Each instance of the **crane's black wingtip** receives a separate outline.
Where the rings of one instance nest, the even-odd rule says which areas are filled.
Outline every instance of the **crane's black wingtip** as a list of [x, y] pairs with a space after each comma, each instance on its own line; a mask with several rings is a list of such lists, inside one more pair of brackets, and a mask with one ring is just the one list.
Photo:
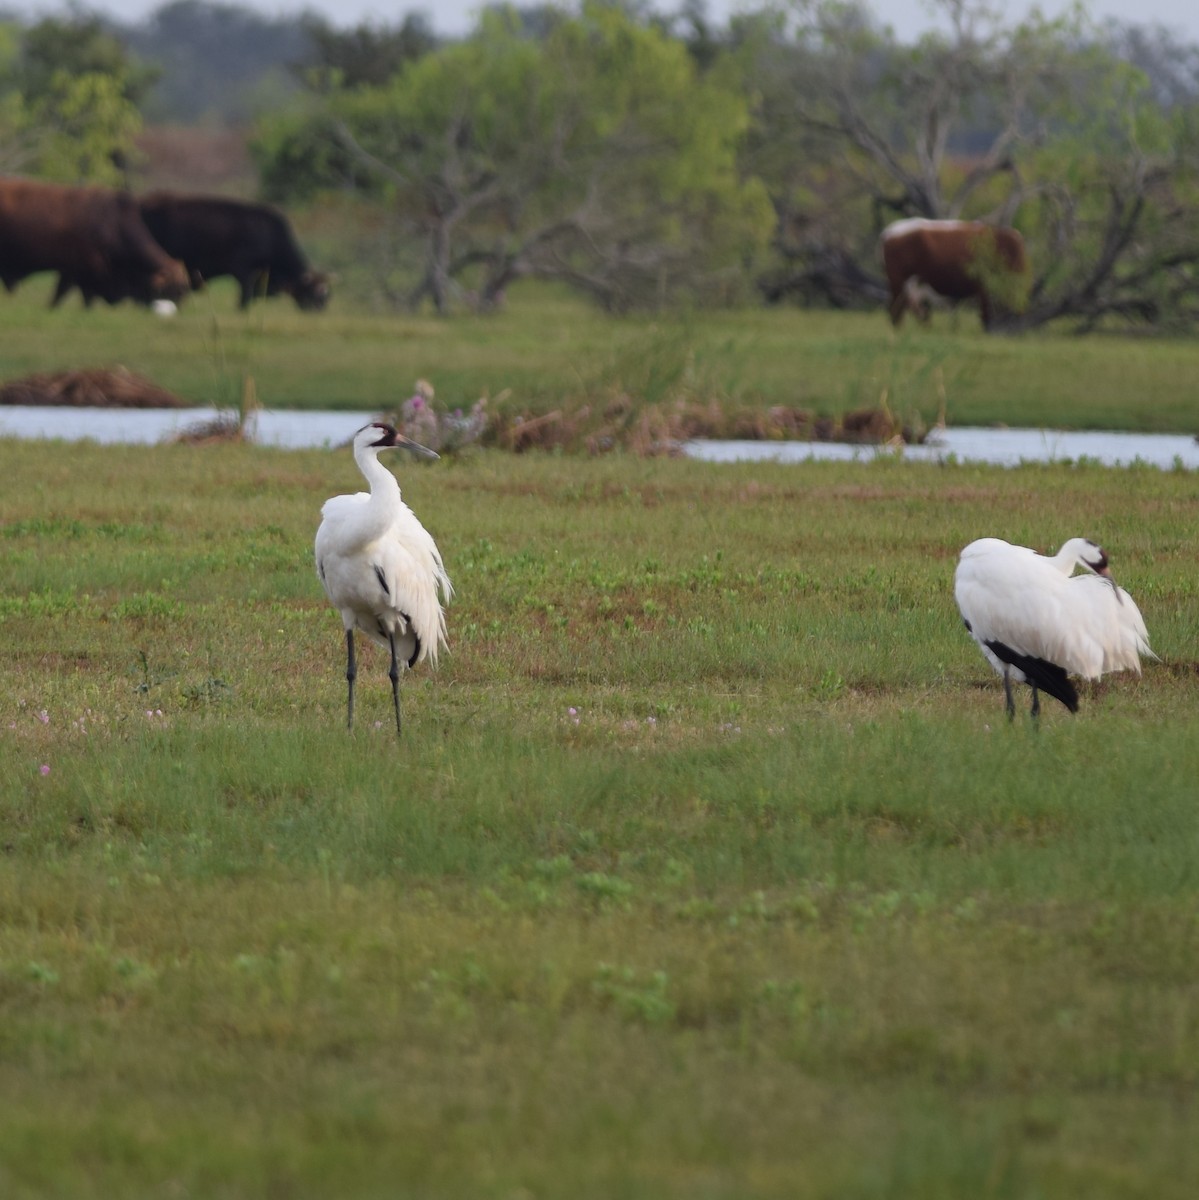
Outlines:
[[1078, 694], [1065, 669], [1057, 664], [1033, 656], [1021, 654], [999, 641], [985, 641], [985, 645], [996, 657], [1021, 671], [1029, 684], [1058, 700], [1072, 713], [1076, 713], [1080, 707]]

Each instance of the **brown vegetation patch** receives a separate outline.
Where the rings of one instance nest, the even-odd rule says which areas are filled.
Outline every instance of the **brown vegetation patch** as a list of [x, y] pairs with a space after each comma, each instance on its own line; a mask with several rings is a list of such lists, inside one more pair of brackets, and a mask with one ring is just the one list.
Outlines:
[[243, 381], [241, 400], [237, 409], [219, 413], [216, 417], [191, 424], [180, 431], [170, 440], [177, 444], [198, 445], [219, 444], [252, 440], [257, 414], [261, 407], [257, 399], [255, 379], [248, 374]]
[[34, 375], [11, 381], [0, 387], [0, 405], [103, 407], [108, 408], [179, 408], [188, 406], [188, 402], [123, 367], [95, 368]]
[[573, 407], [566, 405], [538, 416], [506, 412], [493, 422], [484, 440], [519, 453], [534, 449], [580, 451], [595, 455], [621, 449], [643, 456], [678, 456], [683, 442], [696, 439], [729, 439], [775, 441], [833, 441], [860, 444], [919, 443], [924, 434], [901, 423], [886, 406], [850, 411], [837, 418], [816, 415], [805, 409], [780, 404], [763, 408], [732, 408], [714, 401], [675, 400], [642, 408], [628, 395], [620, 392], [605, 403], [583, 403]]
[[247, 441], [247, 429], [237, 413], [222, 413], [210, 419], [195, 423], [177, 432], [171, 439], [172, 443], [194, 446], [222, 444]]

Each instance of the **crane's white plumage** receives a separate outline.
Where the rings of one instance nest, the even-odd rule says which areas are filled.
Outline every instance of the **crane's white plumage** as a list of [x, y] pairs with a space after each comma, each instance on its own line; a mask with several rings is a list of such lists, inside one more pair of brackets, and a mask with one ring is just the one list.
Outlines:
[[[982, 538], [964, 547], [955, 574], [955, 596], [966, 626], [991, 665], [1003, 677], [1009, 716], [1014, 714], [1010, 681], [1024, 682], [1032, 686], [1034, 716], [1039, 712], [1038, 689], [1048, 692], [1074, 712], [1078, 707], [1078, 696], [1068, 674], [1094, 680], [1109, 672], [1131, 670], [1140, 673], [1140, 657], [1154, 657], [1143, 618], [1129, 594], [1112, 580], [1106, 554], [1100, 546], [1081, 537], [1068, 540], [1057, 554], [1049, 557], [995, 538]], [[1072, 575], [1075, 566], [1082, 566], [1087, 574]]]
[[404, 448], [424, 457], [437, 457], [435, 453], [397, 433], [391, 426], [376, 422], [361, 429], [353, 439], [354, 460], [370, 485], [370, 492], [335, 496], [325, 502], [315, 542], [316, 570], [330, 602], [341, 614], [347, 643], [348, 725], [352, 727], [354, 681], [356, 674], [353, 639], [355, 629], [388, 649], [398, 732], [401, 724], [398, 690], [399, 660], [411, 667], [425, 659], [434, 664], [447, 639], [443, 603], [449, 601], [453, 590], [435, 542], [403, 500], [395, 476], [377, 460], [381, 449]]

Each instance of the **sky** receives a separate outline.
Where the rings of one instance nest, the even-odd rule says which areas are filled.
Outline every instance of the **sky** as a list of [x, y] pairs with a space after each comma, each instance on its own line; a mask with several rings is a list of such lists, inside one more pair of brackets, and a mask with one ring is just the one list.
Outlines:
[[[298, 13], [306, 9], [320, 13], [337, 26], [349, 26], [365, 21], [396, 25], [410, 11], [424, 12], [436, 32], [453, 37], [469, 31], [481, 6], [479, 0], [227, 0], [270, 16]], [[1085, 0], [1085, 8], [1096, 21], [1112, 17], [1145, 25], [1163, 25], [1187, 41], [1199, 44], [1199, 2], [1192, 0]], [[936, 26], [935, 18], [930, 17], [928, 0], [867, 0], [879, 22], [890, 25], [902, 41], [908, 41]], [[165, 0], [78, 0], [80, 9], [105, 13], [126, 21], [140, 20], [163, 5]], [[66, 0], [7, 0], [3, 6], [34, 17], [67, 12]], [[708, 0], [708, 13], [719, 24], [740, 9], [756, 10], [764, 6], [756, 0]], [[1026, 0], [992, 0], [1010, 23], [1025, 15], [1033, 5]], [[1059, 15], [1072, 6], [1070, 0], [1040, 0], [1039, 8], [1048, 16]], [[679, 6], [671, 0], [653, 0], [655, 7], [666, 13]]]

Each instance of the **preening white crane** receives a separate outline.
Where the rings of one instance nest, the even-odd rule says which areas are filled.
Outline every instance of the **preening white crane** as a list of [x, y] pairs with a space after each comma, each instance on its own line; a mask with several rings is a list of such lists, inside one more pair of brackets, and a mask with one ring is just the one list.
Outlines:
[[[1079, 698], [1069, 674], [1095, 680], [1109, 672], [1132, 670], [1139, 674], [1141, 656], [1154, 658], [1143, 617], [1130, 595], [1112, 579], [1106, 554], [1100, 546], [1084, 538], [1069, 539], [1053, 557], [995, 538], [982, 538], [964, 547], [955, 574], [955, 596], [965, 625], [994, 669], [1003, 677], [1009, 719], [1015, 712], [1010, 681], [1029, 683], [1032, 689], [1032, 716], [1039, 715], [1039, 691], [1045, 691], [1076, 713]], [[1075, 565], [1084, 567], [1086, 574], [1072, 575]]]
[[402, 730], [399, 690], [400, 660], [410, 667], [425, 659], [433, 665], [447, 638], [443, 605], [452, 597], [452, 587], [434, 540], [403, 500], [396, 477], [377, 460], [381, 449], [404, 448], [419, 457], [438, 458], [435, 452], [402, 436], [392, 426], [377, 422], [361, 428], [353, 439], [354, 460], [370, 485], [370, 492], [335, 496], [325, 502], [315, 541], [316, 567], [326, 594], [343, 619], [347, 654], [347, 728], [353, 727], [355, 668], [354, 629], [390, 650], [390, 670], [398, 736]]

